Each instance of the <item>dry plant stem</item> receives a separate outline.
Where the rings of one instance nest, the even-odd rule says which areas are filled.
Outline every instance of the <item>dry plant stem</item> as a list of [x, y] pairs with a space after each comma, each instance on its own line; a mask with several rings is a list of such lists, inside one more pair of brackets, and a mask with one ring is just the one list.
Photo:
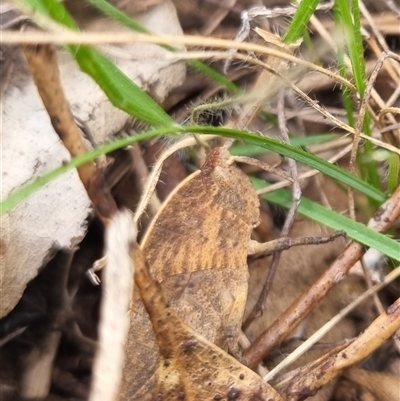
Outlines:
[[[80, 33], [63, 29], [61, 31], [49, 32], [44, 33], [38, 32], [18, 32], [2, 31], [2, 43], [7, 44], [78, 44], [97, 45], [103, 43], [117, 44], [136, 43], [174, 44], [179, 45], [209, 47], [226, 49], [233, 48], [252, 52], [283, 59], [296, 65], [300, 65], [306, 68], [317, 71], [332, 78], [337, 82], [344, 85], [355, 92], [355, 87], [346, 79], [337, 74], [306, 60], [301, 59], [285, 52], [264, 46], [250, 43], [240, 43], [229, 40], [201, 37], [203, 36], [180, 36], [166, 35], [160, 36], [147, 34], [131, 33], [120, 33], [114, 32], [113, 35], [101, 33]], [[165, 56], [171, 58], [176, 58], [175, 54], [180, 53], [170, 53]], [[215, 52], [224, 55], [223, 59], [230, 57], [226, 52]], [[182, 53], [180, 57], [185, 59], [185, 53]], [[204, 55], [201, 57], [204, 58], [205, 52], [197, 52]], [[31, 19], [36, 20], [33, 14]], [[232, 55], [236, 58], [239, 55]], [[246, 56], [242, 54], [244, 60]]]
[[[40, 45], [36, 46], [23, 46], [22, 48], [26, 57], [29, 69], [33, 77], [40, 95], [50, 117], [51, 122], [55, 130], [73, 158], [74, 157], [85, 154], [88, 149], [82, 138], [62, 89], [61, 84], [56, 53], [54, 47], [49, 45]], [[85, 187], [88, 188], [90, 180], [93, 175], [96, 167], [92, 161], [79, 167], [78, 172], [81, 180]]]
[[281, 371], [294, 362], [299, 358], [319, 341], [346, 316], [366, 299], [371, 296], [375, 295], [380, 290], [400, 276], [400, 266], [399, 266], [388, 274], [385, 278], [384, 282], [376, 285], [370, 288], [353, 302], [343, 309], [326, 323], [311, 336], [286, 358], [267, 374], [263, 377], [265, 381], [270, 381]]
[[311, 370], [308, 370], [307, 375], [303, 375], [294, 379], [282, 392], [288, 401], [296, 401], [304, 399], [304, 396], [299, 395], [302, 389], [307, 389], [308, 394], [312, 394], [326, 384], [336, 377], [345, 369], [359, 362], [368, 356], [381, 346], [400, 328], [400, 297], [383, 313], [376, 319], [372, 323], [364, 332], [360, 334], [354, 342], [337, 354], [332, 356], [324, 361], [323, 363]]
[[384, 109], [379, 113], [379, 118], [381, 118], [385, 115], [389, 113], [398, 114], [400, 114], [400, 108], [396, 107], [388, 107]]
[[[82, 138], [73, 116], [61, 85], [56, 53], [54, 47], [50, 45], [40, 45], [36, 46], [22, 46], [29, 68], [45, 107], [50, 117], [51, 122], [56, 132], [73, 158], [84, 154], [89, 150]], [[96, 210], [101, 218], [105, 222], [117, 211], [117, 207], [108, 190], [105, 184], [104, 179], [100, 172], [96, 170], [95, 162], [88, 162], [77, 168], [79, 176]]]
[[134, 270], [131, 257], [134, 240], [136, 242], [137, 231], [133, 221], [133, 214], [126, 210], [114, 215], [107, 228], [106, 237], [106, 247], [107, 261], [103, 277], [103, 281], [106, 285], [103, 303], [101, 311], [101, 323], [99, 333], [99, 347], [98, 354], [93, 371], [93, 381], [89, 401], [111, 401], [116, 400], [123, 370], [124, 356], [124, 347], [129, 325], [128, 311], [132, 289], [132, 282]]
[[248, 248], [248, 255], [255, 255], [259, 256], [263, 255], [267, 255], [289, 249], [294, 246], [313, 245], [318, 245], [333, 241], [337, 238], [344, 235], [344, 232], [338, 231], [329, 236], [311, 237], [302, 237], [296, 238], [284, 237], [264, 243], [260, 243], [256, 241], [250, 240]]
[[[263, 313], [268, 294], [272, 286], [273, 281], [278, 268], [281, 255], [281, 251], [276, 251], [273, 255], [268, 274], [259, 297], [253, 309], [244, 323], [244, 329], [248, 326], [259, 313]], [[287, 237], [294, 222], [298, 206], [300, 202], [301, 194], [301, 189], [299, 181], [297, 166], [296, 162], [292, 159], [288, 160], [292, 181], [293, 179], [293, 201], [286, 218], [281, 233], [281, 237]], [[284, 100], [284, 92], [282, 89], [278, 98], [278, 122], [282, 138], [285, 143], [290, 143], [286, 121], [284, 107], [285, 109]]]
[[63, 327], [66, 321], [69, 298], [67, 288], [70, 267], [73, 253], [62, 251], [53, 261], [54, 267], [52, 286], [49, 288], [50, 322], [46, 335], [40, 340], [39, 344], [32, 349], [24, 361], [24, 366], [21, 381], [20, 395], [22, 398], [37, 399], [47, 397], [50, 389], [53, 366], [53, 363], [58, 349]]
[[[355, 175], [356, 173], [356, 161], [357, 153], [359, 145], [361, 139], [360, 134], [361, 134], [368, 105], [373, 87], [380, 71], [385, 61], [388, 57], [388, 53], [382, 53], [379, 59], [376, 64], [374, 69], [370, 77], [361, 103], [358, 117], [356, 123], [352, 149], [350, 157], [349, 168], [350, 172]], [[348, 191], [350, 217], [355, 221], [355, 215], [354, 194], [353, 190], [349, 186]]]
[[[393, 64], [396, 68], [397, 66], [394, 62], [394, 60], [388, 59], [388, 62], [384, 64], [383, 68], [385, 69], [390, 77], [396, 85], [400, 85], [400, 78], [394, 69], [392, 65]], [[375, 55], [378, 60], [382, 52], [387, 52], [391, 50], [382, 50], [379, 46], [375, 39], [369, 36], [368, 35], [365, 39], [368, 45]]]
[[[359, 1], [360, 10], [364, 17], [367, 21], [371, 28], [373, 33], [375, 36], [379, 44], [384, 52], [390, 52], [390, 49], [384, 37], [377, 27], [375, 22], [373, 18], [369, 12], [363, 1]], [[388, 70], [393, 80], [398, 84], [399, 84], [400, 71], [399, 66], [395, 64], [392, 60], [388, 60], [389, 64], [391, 65], [391, 69], [397, 76], [397, 78], [393, 76]]]
[[[124, 263], [120, 260], [126, 254], [122, 250], [117, 257], [108, 255], [109, 261], [105, 270], [105, 280], [104, 297], [101, 308], [101, 318], [99, 350], [93, 374], [94, 379], [93, 390], [91, 397], [97, 401], [112, 401], [116, 396], [120, 381], [120, 374], [123, 361], [123, 346], [126, 336], [128, 321], [127, 313], [130, 296], [131, 266], [129, 261]], [[49, 45], [33, 47], [23, 47], [27, 61], [41, 97], [50, 117], [55, 130], [73, 158], [86, 153], [88, 149], [82, 139], [71, 112], [61, 84], [55, 50]], [[107, 231], [108, 240], [110, 244], [114, 239], [119, 239], [119, 246], [123, 246], [130, 238], [131, 218], [119, 213], [115, 202], [111, 195], [102, 175], [93, 162], [89, 162], [78, 168], [78, 174], [98, 214], [106, 226], [112, 219], [116, 220]], [[119, 224], [126, 229], [117, 231], [113, 228]], [[59, 339], [53, 338], [54, 344], [58, 343]], [[114, 357], [110, 360], [110, 349]], [[108, 381], [104, 382], [104, 376]], [[117, 223], [122, 219], [122, 223]]]
[[[256, 367], [269, 352], [278, 346], [301, 322], [317, 305], [330, 289], [346, 275], [349, 270], [359, 259], [365, 252], [364, 246], [358, 243], [352, 242], [319, 279], [314, 283], [312, 287], [305, 292], [297, 299], [292, 304], [273, 324], [256, 339], [250, 348], [245, 351], [244, 356], [249, 367]], [[370, 220], [367, 226], [377, 231], [382, 232], [390, 228], [395, 221], [400, 215], [400, 187], [398, 187], [389, 200], [384, 203]]]
[[[308, 104], [318, 112], [328, 119], [331, 124], [335, 125], [351, 134], [355, 135], [355, 129], [342, 121], [330, 113], [327, 109], [323, 107], [317, 102], [313, 100], [303, 91], [295, 85], [292, 81], [298, 74], [292, 72], [289, 77], [281, 75], [266, 64], [254, 58], [240, 54], [235, 54], [232, 56], [236, 59], [245, 61], [245, 62], [259, 66], [269, 71], [274, 74], [277, 74], [281, 79], [285, 81], [287, 85]], [[227, 55], [226, 52], [206, 51], [208, 52], [177, 53], [169, 54], [165, 57], [182, 60], [193, 59], [204, 59], [211, 58], [226, 59]], [[360, 137], [367, 140], [375, 145], [400, 155], [400, 150], [396, 147], [379, 140], [373, 137], [361, 133]], [[229, 104], [239, 103], [243, 103], [246, 101], [252, 101], [254, 102], [261, 97], [256, 92], [251, 95], [244, 95], [237, 99], [229, 102]], [[282, 88], [283, 84], [278, 88], [273, 87], [269, 89], [268, 96], [261, 96], [264, 100], [274, 95], [276, 91]], [[356, 89], [351, 85], [345, 85], [354, 91]], [[394, 57], [395, 53], [390, 53], [389, 57]], [[328, 70], [324, 73], [328, 76]]]

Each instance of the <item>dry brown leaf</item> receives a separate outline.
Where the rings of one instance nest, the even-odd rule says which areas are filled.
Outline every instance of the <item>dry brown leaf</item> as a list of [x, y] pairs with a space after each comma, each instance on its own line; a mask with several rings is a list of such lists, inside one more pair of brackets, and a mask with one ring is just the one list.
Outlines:
[[205, 401], [233, 400], [244, 401], [283, 401], [282, 397], [269, 385], [262, 380], [256, 373], [241, 364], [235, 359], [191, 329], [182, 322], [171, 305], [165, 298], [160, 284], [150, 276], [147, 263], [138, 245], [134, 251], [135, 281], [140, 290], [143, 301], [150, 316], [157, 339], [160, 351], [160, 359], [157, 372], [154, 400], [159, 401], [185, 400], [190, 401], [200, 400]]
[[[178, 314], [190, 327], [210, 341], [223, 348], [236, 351], [247, 295], [248, 276], [247, 261], [247, 245], [253, 228], [259, 221], [259, 200], [247, 176], [237, 167], [227, 162], [231, 155], [221, 147], [211, 152], [201, 170], [193, 174], [180, 184], [166, 201], [149, 228], [141, 246], [151, 267], [153, 276], [161, 283], [168, 300], [174, 307]], [[158, 361], [157, 349], [153, 330], [141, 300], [136, 297], [131, 306], [131, 325], [126, 349], [127, 355], [121, 400], [147, 399], [149, 390], [153, 388], [154, 375]]]

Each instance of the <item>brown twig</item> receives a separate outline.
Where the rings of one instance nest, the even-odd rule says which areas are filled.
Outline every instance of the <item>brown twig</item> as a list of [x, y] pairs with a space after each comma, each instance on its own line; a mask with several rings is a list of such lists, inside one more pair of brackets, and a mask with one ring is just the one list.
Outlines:
[[[244, 329], [248, 326], [259, 313], [263, 313], [268, 294], [272, 286], [273, 281], [278, 268], [282, 251], [275, 251], [273, 254], [268, 274], [259, 297], [253, 309], [244, 323]], [[300, 202], [301, 194], [301, 189], [299, 181], [297, 166], [296, 162], [292, 159], [288, 159], [289, 166], [292, 180], [293, 180], [293, 201], [286, 218], [281, 233], [281, 237], [288, 237], [291, 228], [294, 222], [298, 206]], [[284, 91], [282, 90], [278, 98], [278, 122], [282, 138], [285, 143], [290, 143], [285, 115], [284, 104]]]
[[[107, 239], [107, 264], [104, 275], [104, 294], [101, 307], [101, 317], [99, 335], [99, 348], [93, 372], [93, 381], [90, 399], [98, 401], [111, 401], [116, 398], [121, 379], [124, 356], [123, 350], [128, 328], [129, 319], [127, 313], [131, 295], [132, 275], [133, 269], [129, 249], [131, 242], [135, 239], [136, 231], [132, 216], [127, 212], [119, 212], [116, 204], [105, 181], [102, 173], [96, 166], [94, 162], [89, 162], [77, 168], [80, 178], [97, 213], [107, 227], [106, 233]], [[85, 154], [88, 150], [73, 117], [62, 87], [59, 73], [56, 53], [54, 48], [48, 44], [37, 46], [24, 46], [23, 49], [32, 75], [55, 130], [73, 158]], [[47, 358], [47, 378], [42, 379], [48, 392], [53, 359], [58, 347], [60, 333], [51, 333], [50, 351], [46, 349], [46, 354], [52, 356]], [[32, 383], [30, 369], [24, 376], [24, 382]]]
[[[51, 122], [56, 132], [73, 158], [84, 154], [89, 150], [82, 138], [73, 116], [61, 85], [56, 53], [54, 47], [50, 45], [39, 45], [35, 46], [22, 46], [28, 65], [45, 107], [50, 117]], [[96, 210], [105, 223], [117, 211], [117, 207], [106, 185], [102, 174], [97, 170], [94, 162], [88, 162], [77, 168], [79, 176]]]
[[265, 376], [264, 375], [264, 380], [269, 381], [274, 378], [277, 374], [295, 361], [311, 348], [312, 348], [315, 343], [320, 340], [347, 315], [369, 297], [376, 295], [378, 291], [400, 276], [400, 265], [386, 276], [384, 282], [377, 284], [366, 291], [327, 322], [304, 342], [294, 351]]
[[[329, 290], [346, 275], [349, 270], [359, 259], [365, 251], [365, 247], [361, 244], [352, 242], [345, 250], [335, 261], [323, 275], [315, 282], [313, 286], [296, 299], [288, 309], [265, 331], [254, 341], [251, 347], [245, 351], [244, 356], [249, 367], [256, 367], [269, 352], [280, 344], [301, 322], [316, 306]], [[369, 227], [377, 231], [382, 232], [390, 228], [400, 214], [400, 187], [398, 187], [389, 200], [386, 201], [378, 210], [368, 224]]]
[[372, 323], [358, 338], [347, 347], [335, 355], [330, 356], [322, 363], [312, 369], [307, 369], [307, 374], [298, 376], [291, 381], [282, 391], [283, 394], [288, 401], [296, 401], [305, 399], [308, 395], [312, 395], [320, 388], [336, 377], [345, 369], [361, 361], [382, 345], [400, 328], [400, 297], [383, 313], [376, 319]]

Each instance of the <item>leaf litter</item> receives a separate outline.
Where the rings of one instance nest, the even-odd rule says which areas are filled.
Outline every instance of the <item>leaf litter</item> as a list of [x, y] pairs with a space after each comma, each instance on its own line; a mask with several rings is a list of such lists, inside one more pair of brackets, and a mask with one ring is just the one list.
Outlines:
[[[157, 226], [157, 218], [153, 220], [142, 242], [142, 251], [137, 248], [134, 257], [137, 288], [134, 290], [130, 313], [135, 313], [140, 307], [140, 318], [137, 326], [131, 325], [127, 347], [127, 366], [144, 363], [141, 372], [150, 367], [146, 374], [153, 376], [153, 382], [143, 382], [152, 390], [156, 389], [157, 399], [245, 399], [283, 399], [269, 384], [264, 384], [259, 376], [245, 367], [243, 357], [237, 347], [239, 340], [242, 316], [247, 299], [247, 244], [251, 230], [258, 219], [258, 198], [252, 199], [257, 207], [250, 224], [245, 224], [240, 232], [240, 238], [245, 238], [245, 247], [241, 241], [240, 256], [231, 250], [236, 248], [232, 241], [230, 252], [214, 260], [210, 247], [221, 245], [214, 219], [207, 220], [204, 210], [216, 208], [218, 216], [223, 208], [210, 206], [208, 197], [206, 203], [182, 219], [184, 228], [176, 224], [176, 220], [191, 206], [189, 199], [179, 208], [169, 202], [165, 203], [158, 215], [159, 220], [164, 209], [172, 208], [166, 222], [169, 232], [168, 238], [174, 238], [174, 246], [164, 249], [159, 247], [160, 237], [164, 241], [166, 235], [152, 233], [164, 231]], [[291, 255], [286, 263], [282, 261], [278, 275], [268, 299], [269, 303], [260, 319], [261, 327], [245, 333], [252, 339], [271, 324], [274, 314], [277, 318], [303, 290], [309, 286], [340, 252], [336, 243], [321, 246], [321, 251], [316, 252], [309, 248], [293, 248], [282, 256]], [[363, 281], [353, 277], [349, 283], [340, 282], [346, 288], [335, 293], [330, 293], [318, 310], [319, 318], [310, 316], [284, 345], [291, 349], [289, 341], [300, 341], [310, 335], [314, 325], [318, 327], [341, 307], [364, 291]], [[198, 238], [205, 244], [200, 263], [191, 260], [198, 251], [198, 247], [182, 240], [187, 236], [200, 221], [205, 222], [210, 232], [208, 238]], [[328, 350], [342, 345], [339, 340], [357, 335], [362, 328], [353, 318], [343, 328], [337, 327], [340, 335], [330, 338], [331, 343], [319, 344], [323, 354]], [[292, 381], [293, 390], [292, 394], [289, 386], [277, 386], [290, 399], [302, 399], [310, 389], [309, 384], [303, 385], [303, 393], [299, 395], [300, 388]], [[294, 233], [298, 227], [301, 236], [310, 229], [311, 236], [321, 234], [321, 229], [314, 224], [295, 221]], [[179, 186], [175, 193], [191, 183], [194, 187], [193, 192], [204, 198], [198, 178], [202, 173], [198, 172]], [[353, 378], [368, 377], [372, 383], [376, 375], [359, 372], [354, 375], [350, 373], [343, 375], [346, 379], [368, 388], [364, 381]], [[250, 270], [252, 274], [265, 273], [265, 259], [250, 260]], [[80, 377], [70, 366], [64, 370], [64, 391], [74, 394], [70, 384], [80, 382], [75, 378], [66, 386], [65, 373], [73, 371], [72, 377]], [[251, 294], [256, 293], [262, 279], [255, 275], [250, 283]], [[384, 301], [387, 306], [394, 300], [398, 286], [394, 285]], [[267, 234], [272, 238], [276, 238], [276, 223], [263, 221], [265, 225], [272, 227]], [[375, 395], [378, 399], [392, 400], [393, 396], [378, 391]], [[393, 388], [394, 378], [387, 373], [382, 379], [387, 381], [389, 387]], [[314, 368], [323, 382], [326, 372], [315, 364]], [[267, 366], [273, 366], [276, 362], [272, 353], [265, 362]], [[253, 190], [246, 184], [241, 193], [252, 196]], [[367, 325], [370, 318], [364, 309], [362, 326]], [[145, 345], [140, 357], [134, 355], [139, 345]], [[222, 186], [226, 185], [223, 172], [217, 180]], [[227, 216], [238, 214], [236, 209], [222, 212]], [[312, 371], [314, 366], [306, 367], [299, 375]], [[126, 370], [122, 379], [128, 381], [130, 372]], [[287, 351], [274, 348], [271, 352], [279, 354]], [[138, 290], [146, 306], [140, 305]], [[185, 267], [184, 272], [175, 269], [177, 265]], [[145, 306], [152, 320], [152, 328], [145, 310]], [[224, 199], [215, 189], [216, 199]], [[225, 232], [230, 232], [228, 217]], [[236, 359], [226, 353], [222, 348], [234, 354]], [[326, 197], [327, 201], [336, 201], [335, 197]], [[158, 362], [156, 340], [158, 344], [160, 358]], [[164, 176], [165, 186], [169, 186], [168, 178]], [[298, 265], [299, 272], [295, 273], [292, 268]], [[217, 270], [212, 269], [222, 263], [223, 267]], [[323, 400], [334, 396], [331, 391]], [[323, 184], [321, 192], [326, 192], [327, 186]], [[296, 123], [300, 128], [302, 123], [298, 118]], [[346, 209], [341, 203], [338, 210]], [[306, 249], [310, 249], [310, 256], [306, 255]], [[180, 263], [168, 263], [177, 259]], [[128, 395], [120, 399], [130, 399]], [[397, 309], [393, 307], [392, 316]], [[328, 311], [333, 306], [334, 311]]]

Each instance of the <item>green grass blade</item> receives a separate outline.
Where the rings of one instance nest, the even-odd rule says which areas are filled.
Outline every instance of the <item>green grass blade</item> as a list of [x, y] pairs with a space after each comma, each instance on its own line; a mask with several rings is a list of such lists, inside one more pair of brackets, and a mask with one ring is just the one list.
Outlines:
[[71, 52], [82, 70], [92, 77], [103, 90], [113, 105], [142, 121], [149, 123], [155, 126], [173, 125], [175, 122], [150, 96], [139, 87], [105, 56], [101, 53], [91, 48], [83, 46], [69, 46]]
[[283, 37], [283, 41], [288, 44], [295, 42], [302, 37], [303, 31], [307, 25], [311, 17], [315, 11], [320, 1], [321, 0], [301, 0], [301, 1], [285, 34]]
[[[300, 214], [331, 228], [335, 230], [341, 230], [345, 231], [348, 237], [365, 245], [371, 247], [396, 260], [400, 260], [400, 243], [383, 234], [377, 232], [360, 223], [329, 209], [304, 197], [302, 197], [298, 210]], [[265, 200], [282, 206], [286, 208], [290, 208], [292, 201], [292, 195], [290, 191], [282, 189], [260, 196]], [[265, 181], [256, 178], [252, 178], [252, 182], [258, 190], [266, 186]]]
[[42, 177], [20, 188], [11, 194], [3, 201], [0, 204], [1, 213], [5, 213], [24, 199], [58, 176], [72, 168], [77, 167], [102, 155], [126, 146], [132, 143], [145, 139], [163, 135], [175, 136], [184, 132], [189, 133], [208, 134], [219, 135], [239, 139], [291, 158], [308, 166], [317, 169], [330, 177], [363, 193], [378, 202], [384, 202], [386, 198], [385, 194], [353, 175], [335, 165], [331, 164], [325, 160], [320, 158], [294, 146], [285, 144], [279, 141], [251, 133], [243, 131], [225, 128], [201, 126], [171, 127], [160, 128], [117, 140], [113, 142], [97, 148], [59, 168], [53, 177], [53, 172], [48, 173], [45, 179]]
[[387, 181], [388, 189], [389, 193], [393, 193], [396, 189], [399, 184], [400, 184], [399, 180], [400, 174], [400, 157], [396, 154], [390, 154], [388, 158], [388, 177]]
[[185, 129], [190, 128], [190, 132], [197, 133], [213, 134], [240, 139], [251, 144], [260, 146], [272, 151], [293, 159], [310, 167], [318, 170], [334, 179], [359, 191], [367, 196], [377, 202], [383, 202], [386, 198], [385, 194], [375, 187], [335, 165], [306, 151], [270, 138], [264, 137], [253, 133], [225, 128], [217, 127], [186, 127]]
[[[358, 0], [336, 0], [335, 5], [335, 22], [344, 32], [355, 84], [360, 98], [363, 98], [366, 88], [366, 72], [363, 43], [361, 32], [361, 19]], [[377, 164], [371, 157], [374, 151], [373, 145], [367, 142], [364, 147], [359, 149], [359, 154], [357, 160], [359, 169], [363, 178], [379, 189], [380, 181]], [[350, 110], [350, 104], [351, 100], [350, 96], [344, 88], [343, 93], [343, 98], [350, 125], [354, 126], [355, 123], [352, 110]], [[363, 130], [367, 135], [371, 135], [371, 123], [369, 114], [366, 113], [363, 123]], [[344, 63], [344, 60], [338, 60]]]
[[[315, 144], [319, 144], [329, 142], [338, 139], [338, 135], [334, 134], [318, 134], [302, 137], [290, 137], [290, 145], [298, 147], [307, 146]], [[230, 149], [230, 154], [237, 156], [248, 156], [248, 157], [260, 155], [266, 153], [265, 149], [255, 145], [247, 144], [235, 144]]]
[[[114, 64], [105, 56], [98, 51], [87, 46], [71, 46], [66, 46], [76, 60], [82, 70], [92, 77], [105, 93], [111, 102], [117, 107], [138, 119], [155, 126], [170, 125], [174, 124], [174, 121], [153, 99], [130, 79]], [[30, 7], [37, 12], [42, 13], [59, 23], [71, 29], [78, 30], [77, 25], [62, 3], [56, 0], [18, 0], [22, 3]]]
[[[353, 18], [357, 17], [357, 13], [353, 14], [350, 7], [349, 0], [336, 0], [336, 11], [338, 15], [337, 21], [340, 21], [343, 25], [344, 30], [351, 63], [352, 67], [355, 85], [361, 98], [364, 94], [366, 85], [365, 78], [366, 78], [365, 69], [364, 52], [362, 43], [361, 30], [356, 31], [360, 21], [353, 21]], [[354, 10], [354, 6], [357, 1], [351, 0]]]
[[0, 203], [0, 214], [6, 213], [29, 196], [60, 176], [70, 170], [76, 168], [101, 156], [127, 146], [133, 143], [152, 138], [168, 133], [168, 129], [164, 128], [145, 132], [129, 137], [119, 139], [105, 145], [99, 147], [81, 156], [77, 157], [57, 168], [25, 185], [11, 193], [5, 200]]
[[[86, 0], [102, 12], [125, 26], [135, 31], [142, 33], [151, 33], [148, 29], [123, 12], [118, 9], [108, 2], [104, 0]], [[233, 82], [217, 71], [200, 61], [196, 60], [187, 60], [186, 63], [195, 69], [222, 85], [231, 92], [236, 94], [241, 92], [240, 88], [233, 83]], [[165, 49], [173, 52], [179, 50], [172, 46], [168, 45], [160, 45]]]

